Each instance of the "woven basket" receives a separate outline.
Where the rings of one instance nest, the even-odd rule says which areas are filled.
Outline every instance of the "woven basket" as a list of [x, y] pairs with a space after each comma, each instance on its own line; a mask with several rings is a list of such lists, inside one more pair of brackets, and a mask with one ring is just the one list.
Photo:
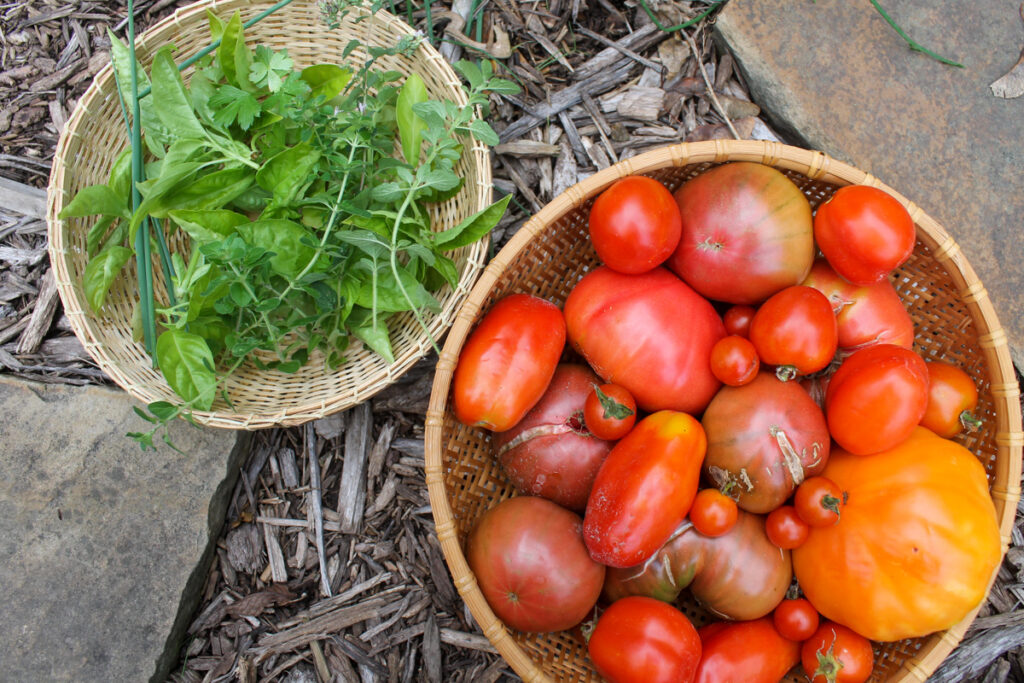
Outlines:
[[[588, 240], [587, 217], [592, 200], [614, 180], [636, 172], [654, 177], [672, 189], [716, 164], [729, 161], [757, 161], [784, 171], [803, 191], [815, 207], [842, 184], [869, 184], [889, 191], [907, 207], [917, 226], [917, 244], [911, 259], [894, 273], [893, 281], [916, 326], [916, 348], [925, 358], [949, 360], [967, 371], [979, 387], [981, 430], [957, 438], [978, 456], [986, 468], [997, 513], [1004, 553], [1009, 541], [1020, 490], [1022, 434], [1019, 393], [1004, 331], [1000, 327], [987, 293], [953, 239], [922, 210], [868, 174], [816, 152], [760, 141], [714, 141], [680, 144], [628, 159], [600, 172], [566, 191], [529, 220], [488, 266], [459, 313], [440, 356], [426, 420], [426, 478], [438, 536], [457, 588], [486, 635], [524, 681], [595, 681], [601, 679], [589, 663], [585, 647], [569, 633], [529, 634], [508, 631], [489, 608], [461, 550], [470, 529], [485, 510], [516, 493], [491, 454], [489, 432], [460, 425], [451, 411], [450, 384], [458, 355], [474, 323], [497, 299], [514, 292], [534, 294], [560, 305], [583, 274], [599, 262]], [[924, 681], [959, 642], [974, 617], [974, 612], [948, 630], [923, 638], [875, 645], [876, 661], [872, 681]], [[709, 620], [697, 605], [680, 604], [699, 626]], [[805, 681], [802, 677], [790, 676], [787, 681]]]
[[[131, 316], [136, 295], [134, 262], [109, 293], [103, 316], [95, 314], [86, 302], [80, 278], [87, 263], [85, 241], [92, 219], [57, 219], [64, 205], [84, 186], [106, 182], [111, 163], [128, 144], [111, 65], [100, 72], [77, 106], [58, 143], [48, 190], [49, 251], [61, 298], [74, 330], [96, 362], [115, 382], [141, 401], [178, 401], [140, 344], [132, 341]], [[486, 261], [487, 244], [482, 241], [452, 253], [460, 274], [457, 288], [446, 287], [438, 293], [441, 312], [427, 315], [428, 336], [410, 313], [392, 318], [389, 325], [395, 358], [392, 365], [354, 340], [340, 369], [330, 373], [316, 356], [294, 375], [244, 365], [226, 381], [233, 409], [219, 399], [211, 411], [194, 413], [196, 421], [220, 427], [254, 429], [276, 425], [291, 426], [335, 412], [363, 401], [398, 378], [432, 348], [431, 338], [440, 339]], [[316, 0], [297, 0], [245, 31], [251, 46], [258, 42], [276, 49], [286, 48], [297, 69], [316, 63], [343, 63], [342, 52], [352, 38], [368, 45], [390, 45], [412, 29], [384, 11], [356, 23], [351, 14], [336, 31], [326, 28]], [[140, 37], [136, 44], [140, 62], [148, 66], [157, 48], [170, 42], [177, 46], [176, 58], [181, 61], [210, 43], [207, 8], [226, 20], [238, 9], [244, 22], [272, 3], [229, 0], [222, 2], [201, 2], [179, 10]], [[466, 181], [458, 195], [432, 209], [433, 230], [444, 230], [486, 207], [492, 198], [489, 152], [480, 142], [466, 140], [463, 158], [455, 169]], [[431, 97], [466, 103], [459, 80], [445, 60], [424, 42], [411, 58], [397, 57], [381, 59], [379, 67], [422, 76]], [[157, 296], [164, 294], [161, 269], [153, 268]], [[172, 240], [172, 249], [186, 248], [181, 237]], [[360, 59], [366, 55], [357, 49], [351, 59]]]

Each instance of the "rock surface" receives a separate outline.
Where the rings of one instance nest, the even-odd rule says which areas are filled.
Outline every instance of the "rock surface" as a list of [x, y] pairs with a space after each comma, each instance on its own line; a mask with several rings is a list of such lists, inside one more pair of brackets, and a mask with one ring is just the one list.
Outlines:
[[781, 2], [777, 0], [745, 0], [729, 3], [717, 19], [716, 32], [734, 54], [754, 98], [778, 126], [802, 144], [823, 151], [875, 175], [919, 205], [956, 239], [990, 294], [1002, 325], [1008, 332], [1015, 364], [1024, 368], [1024, 269], [1020, 261], [1024, 205], [1024, 97], [1013, 99], [995, 97], [988, 86], [1016, 65], [1024, 40], [1024, 23], [1018, 14], [1019, 0], [980, 0], [967, 6], [921, 0], [882, 3], [892, 18], [918, 43], [965, 66], [952, 68], [911, 49], [868, 2]]
[[143, 453], [124, 433], [146, 427], [132, 411], [133, 400], [122, 392], [104, 388], [36, 384], [0, 377], [0, 580], [5, 604], [0, 622], [0, 677], [7, 681], [163, 681], [177, 657], [177, 648], [201, 591], [247, 439], [231, 431], [193, 428], [182, 421], [171, 426], [172, 440], [187, 456], [164, 447]]

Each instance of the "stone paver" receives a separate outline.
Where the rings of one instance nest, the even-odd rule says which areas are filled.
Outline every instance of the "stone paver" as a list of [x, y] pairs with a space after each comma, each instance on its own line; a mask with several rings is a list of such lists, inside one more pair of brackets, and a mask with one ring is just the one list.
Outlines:
[[778, 126], [809, 147], [818, 149], [874, 174], [922, 207], [954, 236], [989, 291], [1003, 327], [1007, 328], [1016, 365], [1024, 368], [1024, 266], [1021, 239], [1024, 234], [1024, 99], [995, 98], [987, 86], [1016, 64], [1024, 42], [1024, 24], [1018, 14], [1019, 0], [979, 0], [967, 4], [914, 0], [889, 0], [882, 3], [894, 20], [919, 43], [966, 66], [962, 69], [948, 67], [909, 49], [868, 2], [788, 2], [784, 0], [730, 1], [717, 20], [716, 32], [737, 58], [753, 95]]
[[247, 439], [229, 431], [194, 428], [182, 422], [172, 426], [172, 438], [188, 457], [164, 448], [144, 453], [124, 435], [146, 425], [133, 413], [131, 397], [113, 389], [34, 384], [0, 376], [0, 582], [4, 595], [0, 633], [0, 679], [7, 681], [163, 681], [177, 657], [177, 646], [196, 605]]

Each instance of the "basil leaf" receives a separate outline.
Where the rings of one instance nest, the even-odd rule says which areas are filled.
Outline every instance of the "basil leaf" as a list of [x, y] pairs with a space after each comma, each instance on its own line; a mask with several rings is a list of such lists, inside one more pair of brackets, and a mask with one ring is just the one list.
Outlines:
[[116, 245], [112, 245], [88, 262], [83, 274], [83, 287], [86, 299], [93, 311], [100, 313], [109, 290], [119, 273], [132, 256], [134, 252], [130, 249]]
[[246, 191], [253, 183], [254, 175], [249, 167], [229, 167], [200, 177], [193, 182], [180, 186], [175, 191], [168, 193], [152, 211], [155, 217], [165, 217], [170, 209], [180, 210], [190, 209], [203, 210], [218, 208], [228, 203]]
[[322, 96], [326, 102], [332, 100], [340, 94], [349, 82], [352, 75], [351, 71], [334, 64], [318, 64], [302, 69], [300, 76], [312, 89], [310, 97], [314, 98]]
[[425, 288], [414, 275], [403, 266], [399, 265], [397, 269], [400, 281], [410, 300], [406, 300], [390, 267], [380, 268], [376, 274], [376, 284], [372, 277], [361, 282], [355, 304], [371, 310], [376, 302], [376, 311], [397, 312], [409, 310], [413, 307], [435, 311], [440, 310], [440, 304]]
[[87, 249], [87, 253], [90, 257], [96, 254], [102, 244], [108, 240], [104, 240], [108, 230], [113, 223], [120, 219], [115, 216], [103, 216], [100, 220], [93, 224], [87, 234], [86, 243]]
[[228, 82], [240, 88], [248, 90], [252, 88], [249, 76], [251, 60], [251, 53], [245, 44], [244, 31], [238, 10], [224, 26], [220, 44], [217, 49], [217, 59], [223, 73]]
[[210, 10], [208, 8], [206, 12], [208, 20], [209, 28], [211, 35], [211, 41], [219, 40], [223, 34], [226, 25], [224, 21]]
[[[247, 244], [259, 247], [274, 254], [270, 260], [272, 269], [287, 278], [295, 278], [305, 269], [317, 252], [311, 244], [315, 242], [312, 233], [300, 224], [293, 221], [282, 219], [263, 219], [244, 225], [238, 225], [237, 230]], [[322, 270], [327, 262], [321, 258], [313, 268]]]
[[189, 138], [202, 139], [206, 137], [206, 132], [196, 115], [178, 69], [171, 56], [171, 47], [165, 46], [158, 51], [153, 60], [152, 73], [152, 99], [156, 104], [156, 113], [160, 120], [172, 134], [180, 138]]
[[256, 183], [262, 188], [272, 193], [275, 203], [286, 205], [293, 201], [301, 189], [313, 179], [312, 172], [321, 157], [320, 152], [304, 142], [284, 150], [270, 158], [257, 172], [255, 176]]
[[118, 194], [107, 185], [93, 185], [82, 188], [61, 212], [58, 217], [62, 219], [73, 217], [82, 217], [96, 215], [130, 217], [127, 205], [127, 197]]
[[236, 231], [237, 226], [250, 222], [247, 216], [228, 210], [216, 209], [208, 210], [172, 210], [168, 212], [168, 216], [197, 242], [202, 244], [222, 239]]
[[420, 162], [420, 152], [422, 141], [422, 132], [427, 126], [426, 122], [418, 116], [413, 110], [414, 105], [427, 101], [428, 97], [425, 85], [421, 77], [414, 72], [409, 75], [399, 93], [395, 107], [396, 118], [403, 154], [407, 162], [414, 167], [418, 166]]
[[511, 195], [506, 195], [483, 210], [465, 219], [455, 227], [435, 234], [434, 239], [435, 246], [446, 250], [450, 250], [471, 244], [488, 234], [501, 219], [511, 199]]
[[213, 355], [205, 340], [196, 334], [173, 328], [165, 331], [159, 336], [156, 346], [156, 354], [158, 365], [171, 388], [183, 399], [201, 410], [209, 410], [216, 395], [216, 380]]
[[125, 198], [124, 202], [126, 209], [131, 190], [131, 150], [129, 146], [122, 152], [115, 161], [111, 168], [107, 184], [113, 191], [118, 196]]
[[378, 320], [376, 325], [373, 324], [371, 312], [365, 308], [355, 307], [351, 312], [346, 321], [346, 325], [353, 336], [361, 340], [371, 349], [380, 355], [389, 363], [393, 363], [395, 359], [390, 341], [389, 331], [383, 321]]
[[[114, 67], [120, 94], [129, 113], [134, 110], [134, 98], [130, 87], [131, 81], [130, 69], [131, 65], [130, 53], [127, 46], [108, 27], [108, 36], [111, 46], [111, 59]], [[156, 114], [152, 96], [139, 100], [142, 130], [145, 131], [144, 140], [152, 152], [154, 143], [167, 144], [174, 138]], [[137, 81], [140, 91], [151, 86], [150, 80], [141, 64], [136, 61]]]

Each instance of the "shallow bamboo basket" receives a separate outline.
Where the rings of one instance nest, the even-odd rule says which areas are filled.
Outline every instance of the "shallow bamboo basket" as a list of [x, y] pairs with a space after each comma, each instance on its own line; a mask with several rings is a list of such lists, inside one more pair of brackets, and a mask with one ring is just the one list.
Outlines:
[[[136, 295], [134, 260], [110, 292], [102, 315], [96, 315], [86, 303], [80, 279], [87, 262], [84, 239], [94, 218], [59, 220], [57, 215], [81, 187], [106, 182], [111, 164], [128, 144], [111, 65], [100, 72], [79, 103], [59, 140], [49, 184], [47, 212], [50, 256], [64, 308], [76, 334], [102, 370], [130, 394], [143, 401], [179, 401], [150, 360], [142, 345], [132, 340], [131, 317]], [[452, 253], [461, 277], [455, 289], [447, 286], [437, 294], [442, 311], [425, 315], [430, 334], [425, 334], [411, 313], [393, 318], [389, 325], [395, 357], [392, 365], [353, 339], [342, 367], [330, 372], [316, 355], [294, 375], [244, 365], [227, 380], [226, 388], [234, 409], [219, 399], [211, 411], [193, 414], [198, 422], [221, 427], [246, 429], [294, 425], [344, 409], [363, 401], [398, 378], [432, 348], [432, 339], [441, 339], [486, 261], [488, 245], [483, 241]], [[329, 30], [322, 20], [318, 1], [296, 0], [245, 31], [250, 47], [258, 42], [276, 49], [286, 48], [298, 69], [316, 63], [343, 63], [342, 52], [352, 38], [368, 45], [390, 45], [413, 29], [384, 11], [355, 22], [367, 12], [353, 12], [336, 30]], [[137, 55], [147, 68], [157, 48], [173, 42], [179, 63], [210, 43], [207, 9], [226, 20], [238, 9], [244, 22], [273, 4], [248, 0], [205, 1], [180, 9], [137, 39]], [[455, 170], [466, 180], [458, 195], [432, 208], [433, 230], [445, 230], [486, 207], [491, 201], [491, 169], [487, 148], [474, 140], [466, 140], [463, 155]], [[420, 74], [431, 97], [466, 103], [458, 77], [437, 51], [424, 42], [411, 57], [382, 58], [378, 68]], [[153, 268], [157, 297], [165, 291], [159, 266]], [[170, 239], [172, 250], [187, 247], [181, 234]], [[366, 53], [358, 49], [350, 59], [361, 59]]]
[[[679, 144], [622, 161], [567, 190], [526, 223], [486, 269], [456, 318], [439, 360], [426, 420], [426, 478], [438, 535], [455, 585], [488, 638], [525, 682], [601, 680], [587, 658], [585, 646], [569, 633], [529, 634], [509, 631], [489, 608], [463, 555], [463, 543], [481, 513], [516, 493], [491, 454], [489, 432], [458, 424], [451, 410], [450, 383], [459, 353], [475, 322], [500, 298], [515, 291], [533, 294], [561, 305], [576, 282], [599, 261], [588, 240], [587, 217], [592, 200], [614, 180], [635, 173], [652, 176], [673, 189], [716, 164], [732, 161], [756, 161], [780, 169], [798, 185], [815, 208], [842, 185], [863, 184], [884, 188], [906, 206], [917, 225], [917, 244], [911, 259], [894, 273], [892, 280], [916, 326], [915, 348], [926, 358], [951, 361], [969, 372], [979, 389], [978, 415], [984, 420], [979, 431], [958, 437], [986, 467], [997, 512], [1004, 553], [1008, 545], [1020, 491], [1022, 435], [1019, 393], [1007, 341], [985, 289], [953, 239], [918, 207], [869, 174], [820, 153], [762, 141], [715, 141]], [[977, 610], [954, 627], [924, 638], [875, 644], [876, 662], [872, 681], [924, 681], [961, 640]], [[679, 603], [699, 626], [709, 619], [694, 602]], [[796, 669], [785, 680], [806, 681]]]

